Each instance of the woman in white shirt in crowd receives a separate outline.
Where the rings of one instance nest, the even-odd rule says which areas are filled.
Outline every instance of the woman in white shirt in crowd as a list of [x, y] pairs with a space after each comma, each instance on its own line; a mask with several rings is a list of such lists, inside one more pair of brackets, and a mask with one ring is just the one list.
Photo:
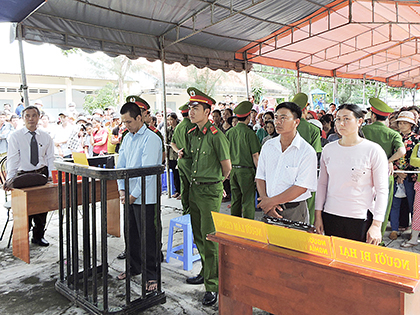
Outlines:
[[321, 167], [316, 196], [315, 212], [315, 225], [317, 233], [371, 243], [376, 245], [381, 242], [381, 225], [384, 219], [388, 198], [388, 162], [385, 152], [379, 145], [364, 138], [360, 130], [364, 115], [360, 107], [353, 104], [343, 104], [338, 108], [335, 122], [338, 132], [343, 136], [339, 140], [328, 144], [324, 147], [321, 157]]

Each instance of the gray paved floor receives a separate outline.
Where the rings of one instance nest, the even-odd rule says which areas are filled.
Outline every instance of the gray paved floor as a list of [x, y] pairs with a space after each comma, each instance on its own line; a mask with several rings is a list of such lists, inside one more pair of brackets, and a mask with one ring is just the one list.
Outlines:
[[[48, 217], [49, 223], [46, 236], [51, 245], [46, 248], [31, 245], [31, 264], [27, 264], [12, 255], [12, 249], [7, 247], [7, 238], [10, 232], [11, 225], [8, 226], [5, 237], [0, 243], [0, 314], [4, 315], [13, 314], [61, 314], [65, 315], [88, 314], [84, 310], [74, 305], [55, 290], [54, 285], [59, 275], [58, 256], [58, 216], [56, 212], [52, 212]], [[162, 267], [162, 286], [168, 299], [165, 304], [153, 307], [142, 314], [217, 314], [217, 304], [213, 307], [203, 307], [200, 301], [204, 292], [204, 285], [194, 286], [185, 284], [185, 278], [197, 274], [201, 267], [200, 262], [194, 263], [193, 270], [189, 271], [182, 270], [182, 262], [172, 259], [169, 263], [163, 262]], [[166, 254], [167, 240], [170, 220], [182, 214], [180, 201], [162, 196], [162, 206], [164, 254]], [[115, 258], [124, 247], [123, 238], [108, 236], [110, 273], [115, 278], [124, 268], [124, 262]], [[403, 240], [409, 238], [409, 231], [405, 231], [395, 242], [385, 238], [388, 247], [399, 248]], [[6, 218], [6, 210], [1, 206], [0, 211], [0, 227], [2, 231]], [[116, 285], [115, 290], [123, 289], [123, 282], [110, 281]], [[223, 203], [221, 213], [229, 213], [228, 203]], [[254, 308], [254, 314], [267, 314], [267, 313]], [[415, 252], [420, 252], [420, 245], [409, 250]], [[181, 233], [176, 236], [179, 243]], [[262, 215], [257, 212], [257, 219]], [[1, 196], [4, 191], [0, 191]]]

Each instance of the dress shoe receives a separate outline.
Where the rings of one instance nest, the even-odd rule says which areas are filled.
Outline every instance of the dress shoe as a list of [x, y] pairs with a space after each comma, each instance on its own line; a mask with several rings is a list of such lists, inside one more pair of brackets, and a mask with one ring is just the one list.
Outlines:
[[389, 237], [391, 240], [395, 240], [398, 238], [398, 234], [397, 231], [392, 231], [389, 236]]
[[210, 306], [216, 303], [217, 299], [217, 292], [211, 292], [207, 291], [204, 296], [202, 302], [202, 304], [206, 306]]
[[198, 275], [194, 277], [187, 278], [186, 282], [189, 284], [195, 284], [193, 285], [199, 284], [203, 284], [204, 282], [204, 277], [202, 275]]
[[36, 244], [40, 246], [47, 247], [45, 246], [49, 246], [49, 242], [45, 239], [44, 238], [36, 239], [32, 238], [31, 242], [34, 244]]
[[122, 259], [126, 259], [126, 252], [124, 249], [124, 251], [120, 253], [117, 257], [117, 259], [121, 259], [122, 261]]

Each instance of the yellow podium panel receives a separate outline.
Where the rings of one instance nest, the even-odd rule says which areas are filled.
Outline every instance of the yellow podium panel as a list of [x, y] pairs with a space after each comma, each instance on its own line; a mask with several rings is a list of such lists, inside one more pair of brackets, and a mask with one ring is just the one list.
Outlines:
[[330, 237], [317, 234], [309, 233], [305, 231], [296, 230], [287, 228], [273, 225], [267, 225], [268, 236], [269, 244], [278, 246], [298, 251], [316, 255], [321, 256], [328, 258], [333, 258], [332, 248], [331, 241]]
[[414, 279], [419, 279], [418, 268], [418, 255], [414, 253], [388, 248], [336, 237], [331, 237], [332, 239], [335, 256], [335, 260], [375, 270], [382, 271], [392, 274], [403, 276]]
[[233, 216], [229, 215], [212, 212], [213, 219], [215, 226], [216, 231], [219, 232], [252, 240], [264, 243], [267, 243], [267, 235], [266, 224], [262, 222]]

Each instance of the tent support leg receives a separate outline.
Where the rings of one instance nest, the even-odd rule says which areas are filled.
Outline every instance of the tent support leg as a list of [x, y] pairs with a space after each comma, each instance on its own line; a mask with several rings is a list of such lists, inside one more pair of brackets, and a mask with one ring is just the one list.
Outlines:
[[365, 107], [366, 103], [366, 78], [365, 80], [366, 76], [364, 73], [363, 78], [363, 82], [362, 80], [363, 84], [363, 104]]
[[301, 71], [297, 70], [297, 93], [300, 93], [301, 91], [300, 72]]
[[[164, 49], [162, 47], [161, 52], [162, 76], [162, 95], [163, 107], [164, 129], [164, 139], [167, 139], [167, 109], [166, 88], [165, 68], [165, 64], [164, 62], [165, 60]], [[168, 198], [171, 198], [171, 184], [169, 168], [169, 150], [168, 148], [165, 150], [166, 154], [166, 158], [165, 156], [166, 164], [166, 172], [167, 188]]]
[[247, 98], [249, 101], [250, 93], [249, 89], [248, 72], [248, 62], [249, 61], [245, 60], [245, 71], [246, 87]]
[[18, 31], [19, 53], [20, 57], [21, 70], [22, 90], [23, 88], [24, 100], [25, 106], [29, 106], [29, 99], [27, 82], [26, 77], [26, 72], [25, 68], [23, 52], [22, 37], [22, 27], [20, 23], [17, 25]]

